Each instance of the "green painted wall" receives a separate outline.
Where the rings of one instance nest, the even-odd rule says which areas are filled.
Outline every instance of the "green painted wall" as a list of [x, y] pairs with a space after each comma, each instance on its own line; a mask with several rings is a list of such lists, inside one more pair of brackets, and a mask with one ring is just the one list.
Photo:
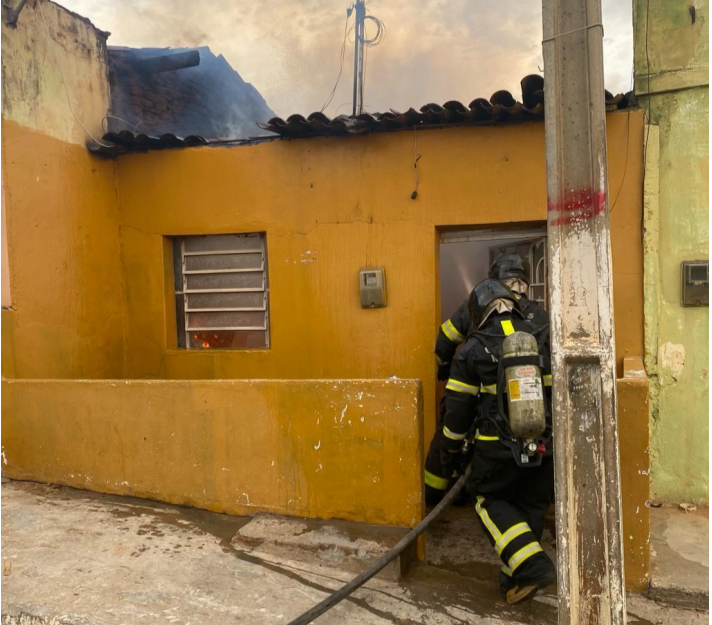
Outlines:
[[645, 258], [646, 366], [651, 383], [651, 490], [654, 499], [668, 503], [683, 502], [708, 502], [709, 432], [708, 402], [709, 388], [709, 308], [685, 308], [681, 304], [681, 261], [709, 258], [708, 187], [709, 150], [708, 37], [709, 1], [634, 0], [634, 10], [636, 94], [650, 121], [652, 131], [647, 133], [644, 230]]

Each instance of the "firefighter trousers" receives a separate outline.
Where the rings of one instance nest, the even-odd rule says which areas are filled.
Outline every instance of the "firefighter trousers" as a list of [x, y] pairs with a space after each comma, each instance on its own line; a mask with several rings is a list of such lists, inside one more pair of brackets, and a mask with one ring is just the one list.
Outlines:
[[480, 523], [503, 564], [501, 569], [506, 585], [521, 585], [534, 584], [554, 573], [554, 565], [540, 545], [547, 511], [552, 499], [554, 478], [553, 457], [545, 457], [538, 468], [519, 468], [513, 460], [489, 457], [476, 451], [473, 460], [472, 478], [468, 486], [475, 502], [475, 507]]

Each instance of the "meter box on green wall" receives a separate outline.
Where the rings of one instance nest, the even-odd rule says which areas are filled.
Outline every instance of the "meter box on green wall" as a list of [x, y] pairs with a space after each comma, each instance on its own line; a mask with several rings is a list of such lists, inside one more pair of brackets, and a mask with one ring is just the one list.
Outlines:
[[708, 260], [697, 260], [695, 261], [682, 261], [682, 306], [709, 306], [709, 265]]

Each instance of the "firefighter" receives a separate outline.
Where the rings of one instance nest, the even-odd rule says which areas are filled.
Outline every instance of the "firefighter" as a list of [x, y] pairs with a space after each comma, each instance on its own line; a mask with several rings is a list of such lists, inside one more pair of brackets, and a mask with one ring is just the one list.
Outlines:
[[[490, 268], [489, 275], [491, 279], [498, 280], [512, 291], [518, 299], [519, 307], [525, 319], [538, 328], [549, 325], [548, 313], [534, 301], [527, 298], [529, 276], [520, 254], [506, 254], [498, 257]], [[438, 370], [438, 379], [443, 381], [448, 380], [453, 357], [459, 345], [465, 341], [471, 329], [471, 323], [469, 307], [469, 300], [465, 300], [452, 316], [441, 325], [436, 341], [435, 353]], [[452, 479], [444, 480], [439, 477], [439, 447], [442, 443], [442, 421], [444, 417], [445, 396], [440, 404], [436, 432], [431, 443], [424, 474], [426, 503], [431, 506], [437, 504], [452, 483]], [[467, 503], [467, 496], [464, 492], [456, 501], [454, 505], [463, 505]]]
[[502, 255], [497, 258], [490, 269], [489, 278], [499, 281], [510, 289], [517, 297], [523, 317], [537, 328], [549, 324], [548, 313], [534, 301], [528, 298], [529, 284], [529, 277], [528, 272], [520, 255], [515, 253]]
[[500, 588], [508, 603], [514, 604], [532, 597], [540, 589], [554, 582], [556, 578], [554, 566], [540, 545], [546, 513], [551, 501], [554, 477], [550, 438], [551, 426], [551, 401], [549, 392], [545, 393], [547, 430], [537, 452], [538, 466], [529, 467], [512, 450], [512, 436], [498, 403], [498, 371], [504, 337], [517, 331], [528, 332], [536, 337], [543, 365], [544, 383], [550, 382], [550, 358], [548, 344], [548, 327], [538, 328], [524, 320], [518, 298], [500, 282], [489, 279], [477, 285], [470, 296], [469, 305], [473, 329], [465, 345], [455, 356], [446, 388], [446, 407], [440, 445], [433, 452], [440, 454], [436, 477], [451, 476], [454, 468], [462, 459], [463, 441], [471, 442], [473, 472], [468, 488], [475, 501], [475, 507], [482, 527], [503, 563], [500, 575]]
[[[535, 301], [528, 299], [529, 276], [520, 254], [506, 254], [498, 257], [490, 268], [489, 278], [498, 280], [514, 292], [519, 301], [519, 306], [525, 319], [538, 327], [549, 325], [548, 314]], [[435, 354], [438, 367], [438, 379], [444, 381], [448, 379], [452, 360], [458, 346], [466, 340], [471, 326], [468, 300], [465, 300], [452, 316], [441, 325], [436, 341]]]

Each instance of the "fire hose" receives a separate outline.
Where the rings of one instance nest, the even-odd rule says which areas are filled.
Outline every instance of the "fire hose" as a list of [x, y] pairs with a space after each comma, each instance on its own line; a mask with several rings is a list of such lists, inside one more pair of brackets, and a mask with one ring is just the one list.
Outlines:
[[292, 621], [287, 625], [307, 625], [336, 605], [367, 582], [397, 557], [423, 533], [429, 526], [447, 507], [457, 497], [464, 487], [472, 471], [472, 467], [469, 463], [463, 474], [428, 515], [389, 551], [380, 558], [368, 569], [318, 604]]

